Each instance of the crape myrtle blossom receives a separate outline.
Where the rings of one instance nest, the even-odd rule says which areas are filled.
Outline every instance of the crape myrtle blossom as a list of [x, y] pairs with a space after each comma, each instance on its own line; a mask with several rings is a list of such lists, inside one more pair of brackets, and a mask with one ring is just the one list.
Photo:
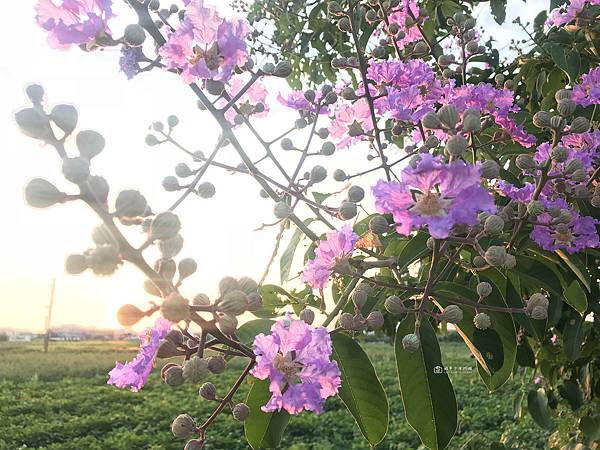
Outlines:
[[148, 328], [139, 335], [140, 345], [139, 352], [133, 360], [124, 364], [117, 362], [115, 366], [109, 373], [109, 379], [107, 383], [115, 386], [119, 388], [129, 388], [134, 392], [140, 390], [145, 384], [154, 366], [156, 357], [161, 340], [166, 336], [171, 327], [171, 323], [163, 318], [158, 318], [155, 323], [154, 327]]
[[256, 365], [250, 373], [260, 380], [270, 379], [269, 387], [272, 397], [261, 409], [266, 412], [285, 410], [291, 414], [297, 414], [305, 410], [320, 414], [323, 410], [323, 404], [326, 398], [336, 395], [341, 384], [340, 371], [336, 362], [331, 360], [332, 344], [328, 330], [322, 327], [313, 327], [301, 320], [293, 319], [288, 312], [284, 318], [271, 326], [271, 335], [259, 334], [254, 339], [254, 352], [256, 356]]
[[122, 47], [121, 51], [121, 55], [119, 59], [120, 71], [124, 73], [127, 79], [131, 79], [140, 72], [140, 68], [139, 63], [141, 60], [145, 59], [141, 47]]
[[353, 144], [361, 140], [362, 134], [371, 131], [374, 127], [369, 106], [366, 99], [362, 98], [353, 103], [339, 102], [334, 112], [335, 116], [328, 128], [331, 138], [336, 140], [338, 148], [348, 148]]
[[51, 48], [68, 49], [73, 45], [90, 44], [102, 32], [111, 34], [107, 24], [110, 18], [114, 17], [112, 10], [112, 0], [39, 0], [35, 6], [37, 24], [48, 32], [48, 42]]
[[581, 76], [581, 81], [573, 87], [573, 93], [572, 100], [583, 106], [587, 106], [600, 104], [600, 67], [596, 67], [588, 72], [588, 73]]
[[424, 153], [415, 168], [405, 168], [401, 174], [401, 181], [388, 181], [380, 180], [372, 189], [376, 202], [376, 209], [381, 213], [392, 213], [398, 234], [408, 235], [412, 230], [426, 226], [433, 238], [447, 238], [455, 225], [474, 225], [478, 223], [477, 214], [482, 211], [492, 213], [496, 210], [491, 193], [481, 186], [480, 166], [469, 165], [461, 161], [444, 164], [440, 159]]
[[205, 7], [203, 0], [189, 0], [184, 19], [174, 33], [170, 33], [166, 43], [160, 48], [159, 53], [168, 69], [180, 69], [182, 77], [186, 82], [190, 83], [200, 79], [213, 79], [225, 82], [229, 81], [236, 66], [242, 66], [248, 61], [248, 54], [245, 39], [248, 32], [248, 26], [246, 22], [236, 18], [229, 20], [222, 19], [215, 8]]
[[[305, 98], [304, 91], [298, 90], [293, 90], [284, 95], [280, 93], [278, 94], [277, 99], [279, 103], [286, 107], [300, 111], [305, 111], [316, 112], [316, 106]], [[319, 103], [322, 97], [322, 93], [319, 91], [315, 91], [315, 103]], [[327, 106], [322, 106], [319, 111], [319, 114], [328, 114], [329, 110]]]
[[[251, 115], [255, 117], [263, 117], [268, 114], [269, 108], [266, 102], [268, 93], [263, 83], [257, 80], [250, 87], [239, 99], [236, 103], [239, 113], [247, 117]], [[237, 77], [232, 80], [231, 89], [227, 89], [230, 97], [236, 96], [242, 89], [247, 84], [243, 77]], [[234, 119], [238, 113], [233, 108], [229, 108], [225, 113], [225, 117], [231, 125], [235, 125]], [[219, 102], [220, 106], [225, 106], [228, 102], [224, 100]], [[262, 104], [261, 109], [257, 111], [257, 105]]]
[[350, 256], [359, 237], [352, 229], [350, 225], [345, 225], [338, 231], [332, 231], [326, 235], [326, 240], [320, 242], [315, 252], [315, 258], [307, 262], [302, 274], [302, 281], [307, 283], [312, 287], [316, 289], [322, 289], [327, 285], [328, 280], [337, 264]]
[[[563, 162], [553, 162], [548, 175], [553, 176], [559, 176], [565, 173], [565, 169], [570, 162], [574, 160], [579, 160], [583, 166], [583, 170], [587, 172], [593, 171], [593, 162], [596, 152], [597, 151], [582, 150], [566, 145], [562, 145], [562, 148], [566, 149], [568, 154], [567, 159]], [[546, 142], [540, 145], [533, 156], [533, 158], [536, 162], [541, 163], [550, 159], [552, 151], [552, 145]]]
[[546, 21], [546, 26], [552, 26], [559, 27], [571, 22], [576, 19], [578, 15], [582, 12], [586, 5], [600, 5], [600, 0], [571, 0], [567, 6], [554, 9]]
[[499, 181], [497, 185], [499, 190], [507, 197], [513, 200], [520, 202], [528, 202], [532, 199], [535, 189], [535, 185], [531, 183], [527, 182], [521, 187], [517, 187], [510, 183], [505, 181]]
[[542, 248], [549, 251], [554, 251], [560, 249], [566, 250], [570, 254], [578, 252], [587, 248], [596, 248], [600, 245], [599, 238], [596, 227], [600, 222], [592, 217], [580, 215], [578, 212], [568, 208], [568, 204], [561, 198], [551, 202], [544, 202], [547, 208], [555, 207], [563, 209], [568, 209], [572, 217], [568, 223], [552, 223], [553, 219], [551, 215], [546, 212], [536, 217], [536, 221], [540, 224], [535, 225], [531, 234], [531, 238]]
[[423, 37], [416, 24], [416, 23], [408, 28], [406, 28], [407, 19], [412, 20], [409, 13], [409, 10], [416, 19], [419, 19], [419, 14], [420, 12], [415, 0], [402, 0], [397, 10], [388, 15], [388, 23], [382, 22], [383, 25], [387, 31], [389, 24], [398, 24], [405, 33], [403, 37], [396, 36], [396, 42], [399, 49], [403, 49], [408, 44], [422, 39]]

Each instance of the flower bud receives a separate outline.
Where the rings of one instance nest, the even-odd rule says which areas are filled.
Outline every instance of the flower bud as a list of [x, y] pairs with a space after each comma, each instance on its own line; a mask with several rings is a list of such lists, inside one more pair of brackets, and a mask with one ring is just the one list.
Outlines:
[[171, 430], [174, 436], [181, 439], [190, 437], [197, 432], [197, 427], [195, 422], [191, 416], [187, 414], [181, 414], [176, 417], [171, 426]]
[[416, 334], [412, 333], [404, 336], [402, 340], [402, 345], [404, 349], [405, 350], [411, 353], [413, 353], [419, 350], [420, 344], [420, 340], [419, 338]]
[[339, 215], [341, 219], [346, 220], [352, 219], [352, 218], [356, 216], [357, 212], [357, 208], [356, 204], [350, 201], [343, 201], [339, 209]]
[[466, 45], [466, 49], [467, 53], [472, 55], [478, 53], [479, 47], [478, 43], [475, 41], [469, 41]]
[[313, 310], [306, 308], [300, 312], [299, 316], [300, 320], [301, 320], [310, 325], [314, 322], [315, 314]]
[[465, 114], [463, 117], [463, 131], [468, 132], [472, 132], [481, 131], [482, 127], [481, 119], [479, 115], [471, 114]]
[[347, 175], [346, 174], [343, 170], [339, 169], [336, 169], [333, 174], [333, 177], [335, 181], [341, 182], [346, 180], [347, 179]]
[[450, 65], [454, 63], [455, 59], [454, 55], [448, 54], [443, 54], [438, 57], [438, 63], [441, 67], [445, 67]]
[[462, 156], [468, 147], [468, 141], [461, 135], [455, 135], [450, 137], [447, 141], [445, 149], [446, 153], [451, 156], [458, 157]]
[[563, 99], [557, 102], [557, 110], [561, 116], [566, 117], [567, 117], [571, 116], [574, 112], [577, 106], [577, 105], [573, 100], [567, 99]]
[[274, 209], [274, 214], [277, 219], [285, 219], [291, 216], [293, 212], [292, 211], [291, 207], [285, 202], [281, 201], [281, 202], [276, 203]]
[[217, 310], [231, 316], [235, 316], [243, 314], [247, 310], [248, 304], [248, 299], [245, 293], [240, 290], [233, 290], [225, 294], [221, 300], [217, 305]]
[[350, 32], [352, 29], [350, 20], [346, 17], [341, 17], [338, 21], [338, 27], [340, 31], [345, 32]]
[[162, 183], [161, 183], [163, 188], [168, 192], [174, 192], [180, 190], [182, 187], [179, 183], [178, 179], [174, 176], [167, 176], [163, 178]]
[[49, 140], [54, 136], [47, 116], [40, 109], [34, 108], [26, 108], [15, 113], [14, 117], [22, 133], [30, 137], [46, 141]]
[[387, 311], [393, 314], [400, 314], [405, 312], [406, 310], [401, 299], [397, 296], [393, 295], [388, 297], [387, 297], [384, 303], [384, 306]]
[[176, 329], [174, 329], [169, 331], [165, 337], [165, 339], [171, 342], [176, 346], [180, 346], [183, 344], [184, 338], [183, 334], [180, 330]]
[[175, 168], [175, 175], [181, 178], [185, 178], [190, 176], [194, 174], [188, 165], [184, 163], [178, 163]]
[[85, 271], [88, 267], [86, 260], [86, 256], [77, 254], [72, 254], [67, 257], [65, 261], [65, 271], [70, 274], [79, 274]]
[[588, 131], [590, 127], [590, 120], [584, 117], [577, 117], [573, 119], [571, 123], [570, 130], [573, 133], [584, 133]]
[[389, 230], [389, 226], [387, 220], [384, 216], [380, 215], [376, 215], [370, 219], [369, 224], [369, 229], [374, 233], [379, 234], [383, 234]]
[[[532, 317], [534, 309], [539, 308], [545, 311], [545, 316], [535, 320], [541, 320], [547, 318], [547, 311], [549, 304], [548, 298], [544, 295], [540, 293], [536, 293], [531, 295], [527, 302], [526, 307], [526, 312]], [[539, 309], [537, 312], [538, 316], [540, 315]]]
[[553, 149], [552, 150], [551, 155], [551, 159], [556, 162], [559, 163], [565, 162], [568, 159], [569, 155], [568, 149], [565, 149], [567, 148], [560, 146], [558, 146]]
[[117, 248], [112, 245], [101, 245], [86, 252], [86, 264], [96, 275], [110, 275], [114, 273], [122, 261]]
[[476, 291], [480, 298], [484, 298], [489, 296], [492, 293], [493, 289], [489, 282], [481, 282], [477, 284]]
[[179, 277], [180, 281], [189, 276], [193, 274], [197, 269], [197, 264], [195, 260], [191, 258], [184, 258], [179, 262], [178, 267]]
[[364, 199], [365, 193], [364, 189], [360, 186], [354, 185], [349, 188], [348, 193], [348, 199], [350, 202], [357, 203]]
[[204, 448], [204, 440], [200, 439], [190, 439], [186, 444], [184, 448], [184, 450], [203, 450]]
[[372, 311], [367, 317], [366, 319], [368, 327], [372, 329], [379, 329], [383, 326], [384, 322], [384, 318], [382, 313], [379, 311]]
[[540, 201], [536, 200], [532, 200], [527, 206], [527, 213], [531, 215], [532, 216], [537, 216], [541, 214], [545, 211], [545, 207], [543, 203]]
[[324, 142], [321, 148], [320, 152], [322, 155], [329, 156], [333, 155], [336, 149], [335, 145], [333, 142], [327, 141], [328, 142]]
[[503, 246], [490, 246], [486, 252], [484, 257], [486, 262], [490, 265], [494, 267], [501, 267], [504, 263], [507, 255], [506, 250]]
[[216, 398], [217, 392], [216, 388], [214, 384], [209, 382], [204, 382], [206, 383], [203, 383], [199, 390], [199, 395], [203, 398], [207, 400], [213, 400]]
[[248, 305], [247, 310], [251, 312], [256, 312], [260, 310], [261, 309], [263, 305], [263, 301], [261, 295], [257, 292], [253, 292], [249, 294], [248, 295]]
[[428, 129], [441, 129], [442, 127], [442, 123], [439, 118], [439, 116], [432, 112], [428, 112], [422, 119], [422, 126]]
[[358, 98], [355, 91], [352, 87], [347, 87], [342, 90], [341, 95], [345, 100], [351, 100], [349, 101], [355, 100]]
[[522, 154], [518, 155], [515, 161], [517, 167], [520, 169], [524, 171], [529, 171], [534, 170], [537, 168], [537, 164], [531, 155], [527, 154]]
[[559, 115], [556, 115], [550, 118], [550, 127], [555, 130], [560, 131], [564, 130], [565, 123], [565, 119]]
[[238, 320], [234, 317], [225, 315], [218, 318], [218, 324], [220, 329], [225, 335], [229, 335], [234, 334], [236, 330], [238, 325]]
[[325, 180], [327, 177], [327, 171], [323, 166], [317, 165], [312, 168], [310, 174], [310, 181], [314, 184], [318, 183]]
[[489, 235], [495, 235], [499, 234], [503, 231], [504, 225], [504, 220], [500, 216], [496, 215], [491, 215], [485, 220], [484, 227], [484, 231]]
[[92, 130], [83, 130], [78, 133], [76, 137], [76, 145], [79, 151], [81, 157], [90, 160], [101, 152], [105, 146], [105, 138], [99, 133]]
[[441, 123], [450, 129], [454, 129], [459, 121], [460, 118], [457, 109], [452, 105], [444, 105], [438, 110], [437, 115]]
[[572, 173], [570, 177], [572, 181], [577, 182], [582, 182], [586, 180], [587, 180], [587, 173], [582, 169], [578, 169]]
[[193, 383], [197, 383], [203, 380], [208, 374], [208, 364], [206, 360], [198, 356], [194, 356], [183, 364], [183, 376], [186, 381]]
[[354, 318], [352, 314], [348, 313], [343, 313], [340, 317], [338, 321], [340, 327], [347, 330], [353, 330], [354, 328]]
[[[427, 43], [423, 41], [417, 41], [415, 45], [413, 51], [414, 55], [422, 57], [429, 53], [430, 49]], [[407, 16], [408, 19], [411, 16]]]
[[87, 181], [90, 175], [89, 165], [89, 161], [87, 159], [80, 157], [76, 157], [72, 158], [68, 158], [63, 160], [62, 171], [65, 178], [69, 181], [76, 184], [81, 184]]
[[510, 90], [514, 89], [515, 85], [515, 81], [511, 79], [504, 81], [503, 88], [509, 90]]
[[156, 297], [161, 297], [161, 292], [155, 284], [150, 280], [145, 280], [143, 284], [144, 289], [147, 293]]
[[133, 47], [137, 47], [142, 45], [146, 38], [144, 29], [140, 25], [136, 24], [131, 24], [126, 26], [124, 33], [124, 40], [127, 45]]
[[488, 329], [491, 325], [491, 318], [485, 313], [481, 312], [481, 313], [476, 314], [473, 320], [474, 324], [477, 329], [484, 330]]
[[537, 306], [532, 309], [531, 314], [531, 318], [535, 320], [543, 320], [547, 319], [548, 315], [548, 311], [544, 308], [539, 306]]
[[181, 228], [181, 224], [177, 215], [168, 211], [157, 214], [151, 221], [149, 233], [151, 240], [164, 240], [169, 239], [177, 235]]
[[368, 299], [368, 293], [365, 289], [361, 289], [355, 288], [351, 295], [351, 299], [355, 306], [359, 310], [364, 306]]
[[189, 321], [190, 315], [188, 300], [176, 293], [172, 293], [164, 299], [160, 307], [161, 312], [164, 318], [175, 323], [182, 321]]
[[344, 12], [340, 4], [336, 1], [332, 1], [328, 3], [327, 9], [328, 13], [333, 16], [339, 16], [344, 14]]
[[564, 169], [564, 173], [566, 174], [570, 174], [578, 170], [583, 169], [583, 165], [580, 159], [575, 158], [570, 161], [569, 162]]
[[40, 178], [34, 178], [25, 186], [25, 198], [27, 203], [31, 206], [37, 208], [45, 208], [55, 204], [64, 202], [67, 198], [66, 194], [58, 190], [52, 183]]
[[245, 404], [243, 403], [239, 403], [234, 406], [232, 410], [232, 414], [235, 419], [242, 422], [246, 420], [249, 416], [250, 415], [250, 411], [249, 407]]
[[167, 119], [167, 123], [170, 128], [174, 128], [175, 127], [179, 124], [179, 120], [177, 116], [173, 115], [169, 115]]
[[594, 197], [593, 195], [590, 201], [591, 205], [595, 208], [600, 208], [600, 195], [595, 195]]
[[281, 61], [276, 65], [274, 70], [272, 74], [277, 77], [283, 78], [287, 78], [291, 74], [293, 69], [291, 64], [289, 61], [285, 60]]
[[[224, 84], [222, 81], [210, 79], [206, 79], [205, 84], [206, 89], [209, 93], [209, 94], [217, 96], [222, 94], [224, 90]], [[263, 71], [265, 71], [264, 69], [263, 67]]]
[[78, 113], [76, 109], [73, 105], [62, 104], [60, 105], [56, 105], [52, 110], [49, 117], [59, 128], [67, 134], [71, 134], [75, 128], [77, 124], [78, 118]]
[[562, 100], [567, 100], [571, 99], [573, 94], [572, 90], [568, 89], [561, 89], [555, 92], [555, 100], [558, 102]]
[[550, 126], [550, 121], [551, 117], [549, 113], [545, 111], [537, 111], [539, 112], [535, 113], [532, 119], [533, 124], [539, 128], [546, 128]]
[[32, 104], [37, 105], [42, 104], [44, 97], [44, 89], [41, 85], [35, 84], [29, 84], [25, 89], [26, 94]]
[[202, 198], [206, 199], [210, 198], [214, 196], [216, 191], [215, 186], [210, 182], [203, 182], [198, 185], [196, 192]]
[[180, 366], [176, 365], [172, 365], [162, 372], [162, 377], [164, 381], [168, 386], [173, 387], [177, 387], [181, 385], [185, 382], [183, 375], [183, 370]]
[[424, 143], [425, 147], [429, 149], [431, 149], [436, 148], [439, 144], [439, 140], [435, 135], [432, 135], [428, 136]]
[[157, 357], [162, 359], [165, 358], [169, 358], [180, 355], [180, 351], [176, 348], [178, 347], [170, 340], [166, 340], [161, 343], [158, 349]]
[[132, 218], [142, 216], [146, 210], [147, 206], [147, 202], [144, 196], [137, 190], [124, 190], [119, 193], [115, 201], [115, 215], [118, 217], [125, 217]]
[[487, 265], [486, 259], [478, 255], [473, 258], [473, 265], [478, 268], [481, 268]]
[[147, 134], [145, 138], [145, 143], [149, 146], [154, 146], [159, 144], [160, 143], [156, 137], [157, 136], [155, 136], [151, 134]]
[[461, 308], [456, 305], [450, 305], [446, 307], [441, 315], [441, 319], [449, 323], [455, 324], [460, 322], [463, 318], [463, 312]]
[[120, 307], [117, 313], [117, 318], [120, 325], [127, 327], [129, 327], [134, 325], [145, 316], [145, 313], [135, 306], [130, 304], [127, 304]]
[[304, 96], [306, 100], [312, 103], [315, 101], [316, 95], [315, 91], [311, 89], [307, 89], [309, 90], [304, 91]]

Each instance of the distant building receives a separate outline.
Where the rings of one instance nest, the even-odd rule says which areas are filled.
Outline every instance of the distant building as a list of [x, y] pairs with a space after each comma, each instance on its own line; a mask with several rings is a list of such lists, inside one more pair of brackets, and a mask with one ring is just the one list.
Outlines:
[[29, 342], [36, 338], [37, 338], [37, 334], [26, 332], [12, 331], [10, 331], [5, 333], [8, 337], [8, 341], [11, 342]]

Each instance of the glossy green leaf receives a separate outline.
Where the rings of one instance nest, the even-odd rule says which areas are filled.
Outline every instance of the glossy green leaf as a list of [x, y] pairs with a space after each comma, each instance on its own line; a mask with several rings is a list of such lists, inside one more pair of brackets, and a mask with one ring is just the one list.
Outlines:
[[438, 341], [433, 328], [427, 320], [423, 321], [420, 328], [420, 336], [421, 344], [418, 351], [411, 353], [402, 348], [402, 338], [406, 335], [414, 332], [415, 319], [413, 315], [408, 315], [399, 325], [396, 331], [395, 344], [395, 352], [401, 393], [407, 420], [411, 426], [415, 429], [424, 445], [430, 449], [437, 450], [446, 448], [454, 434], [457, 426], [457, 405], [453, 387], [448, 376], [443, 367]]
[[565, 301], [581, 314], [585, 312], [588, 306], [587, 299], [585, 292], [578, 281], [575, 280], [570, 283], [568, 287], [564, 292], [564, 297]]
[[269, 389], [269, 380], [261, 380], [253, 379], [254, 382], [249, 392], [246, 403], [250, 409], [250, 414], [248, 418], [244, 423], [245, 435], [250, 446], [255, 450], [277, 448], [283, 436], [284, 431], [290, 419], [290, 415], [284, 411], [269, 413], [265, 413], [260, 408], [267, 403], [271, 396]]
[[540, 389], [530, 391], [527, 397], [529, 413], [538, 425], [543, 428], [550, 428], [552, 424], [548, 409], [548, 399], [543, 388], [538, 388]]
[[581, 261], [577, 255], [570, 255], [559, 249], [554, 252], [569, 266], [569, 267], [582, 283], [589, 293], [591, 289], [591, 276], [588, 269], [585, 264]]
[[500, 25], [504, 23], [506, 16], [506, 10], [507, 0], [490, 0], [491, 11], [495, 21]]
[[332, 357], [338, 364], [341, 374], [341, 385], [338, 394], [357, 423], [363, 435], [371, 445], [375, 446], [384, 439], [388, 429], [389, 409], [387, 396], [370, 360], [359, 344], [349, 336], [341, 333], [332, 335], [333, 351]]
[[246, 322], [237, 329], [236, 334], [240, 342], [245, 343], [252, 343], [255, 336], [261, 333], [268, 334], [274, 321], [267, 319], [257, 319]]
[[[301, 240], [304, 236], [303, 232], [300, 228], [296, 228], [293, 235], [288, 244], [288, 245], [283, 253], [280, 258], [280, 281], [282, 284], [288, 280], [296, 249]], [[312, 219], [306, 219], [303, 224], [308, 225], [314, 220]]]
[[573, 311], [564, 326], [563, 333], [563, 349], [566, 356], [573, 361], [580, 357], [581, 353], [584, 333], [583, 335], [584, 318], [574, 312]]

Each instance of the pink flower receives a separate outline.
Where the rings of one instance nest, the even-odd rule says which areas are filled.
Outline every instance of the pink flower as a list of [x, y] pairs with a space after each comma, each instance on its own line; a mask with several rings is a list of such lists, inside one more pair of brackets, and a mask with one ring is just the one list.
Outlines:
[[266, 412], [285, 410], [291, 414], [297, 414], [305, 410], [320, 414], [323, 410], [323, 404], [326, 398], [336, 395], [341, 384], [340, 371], [336, 362], [331, 360], [332, 344], [328, 331], [322, 327], [313, 327], [300, 320], [293, 319], [288, 313], [284, 319], [273, 324], [270, 335], [266, 336], [262, 333], [256, 336], [254, 342], [254, 352], [256, 356], [256, 365], [250, 373], [255, 377], [262, 380], [269, 378], [270, 382], [269, 389], [272, 395], [271, 399], [261, 409]]
[[573, 95], [572, 99], [577, 103], [583, 106], [587, 106], [600, 104], [600, 67], [591, 70], [586, 74], [582, 75], [580, 83], [573, 87]]
[[350, 256], [359, 237], [352, 229], [350, 225], [344, 225], [340, 231], [335, 231], [328, 233], [325, 241], [321, 241], [315, 252], [315, 258], [308, 261], [303, 271], [302, 280], [314, 288], [319, 289], [323, 289], [327, 284], [329, 278], [338, 262]]
[[[269, 108], [266, 102], [268, 93], [263, 83], [259, 81], [255, 81], [252, 85], [240, 98], [236, 103], [237, 106], [241, 114], [247, 117], [251, 115], [258, 117], [263, 117], [268, 114]], [[239, 93], [246, 84], [242, 77], [238, 77], [233, 80], [229, 94], [232, 98]], [[225, 113], [225, 118], [233, 125], [235, 126], [234, 119], [238, 113], [231, 107]], [[255, 111], [258, 104], [262, 105], [263, 109], [259, 112]], [[222, 107], [228, 103], [224, 100], [219, 103]]]
[[115, 386], [119, 388], [129, 388], [135, 392], [142, 388], [145, 384], [153, 368], [161, 339], [165, 338], [171, 327], [171, 323], [163, 318], [158, 318], [153, 328], [147, 328], [144, 332], [139, 335], [140, 343], [140, 349], [136, 357], [130, 362], [123, 364], [117, 361], [115, 366], [109, 373], [109, 379], [107, 383]]
[[100, 32], [110, 33], [107, 24], [108, 20], [114, 16], [111, 8], [112, 0], [38, 0], [35, 10], [37, 23], [48, 32], [48, 43], [52, 48], [67, 49], [74, 45], [87, 44], [93, 41]]
[[366, 99], [361, 99], [352, 104], [344, 103], [340, 103], [336, 109], [335, 114], [335, 118], [331, 123], [329, 127], [330, 136], [338, 142], [338, 148], [347, 148], [361, 139], [361, 134], [369, 131], [373, 129], [373, 123], [369, 106]]
[[[415, 0], [403, 0], [398, 9], [389, 15], [388, 20], [389, 24], [398, 24], [401, 30], [405, 31], [405, 36], [401, 38], [397, 38], [396, 41], [399, 48], [402, 49], [408, 44], [422, 39], [423, 38], [416, 24], [407, 29], [405, 27], [407, 18], [410, 18], [409, 10], [415, 18], [419, 18], [419, 9]], [[387, 29], [388, 25], [384, 23], [385, 28]]]
[[248, 27], [245, 21], [238, 19], [227, 20], [220, 18], [216, 9], [204, 6], [204, 0], [190, 0], [188, 5], [184, 19], [177, 30], [169, 35], [166, 43], [160, 48], [159, 53], [166, 65], [166, 69], [180, 69], [184, 80], [189, 83], [202, 79], [213, 79], [227, 82], [231, 77], [236, 66], [242, 66], [247, 62], [248, 54], [245, 39], [248, 32]]

